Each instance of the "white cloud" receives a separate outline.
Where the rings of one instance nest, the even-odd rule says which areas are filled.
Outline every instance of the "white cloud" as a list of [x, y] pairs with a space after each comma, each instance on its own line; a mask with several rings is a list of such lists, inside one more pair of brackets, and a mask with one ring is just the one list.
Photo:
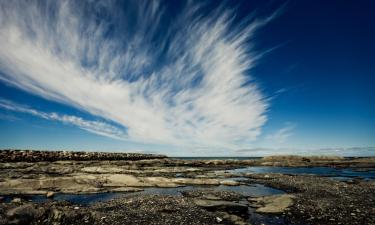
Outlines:
[[267, 135], [266, 138], [268, 140], [272, 142], [280, 143], [284, 143], [289, 137], [293, 135], [293, 130], [295, 129], [296, 125], [295, 123], [290, 122], [286, 122], [283, 127], [275, 132], [275, 133]]
[[0, 99], [0, 108], [13, 111], [18, 112], [29, 114], [43, 119], [62, 122], [66, 124], [74, 125], [79, 128], [95, 134], [116, 139], [121, 140], [126, 140], [127, 138], [126, 132], [121, 129], [107, 123], [98, 121], [94, 121], [86, 120], [82, 118], [76, 116], [68, 115], [63, 115], [55, 113], [56, 112], [48, 113], [39, 111], [26, 106], [20, 105], [10, 101]]
[[257, 147], [259, 148], [239, 149], [235, 151], [238, 155], [243, 156], [259, 156], [282, 155], [299, 155], [304, 156], [319, 155], [334, 156], [355, 157], [353, 156], [361, 157], [374, 156], [375, 152], [375, 147], [344, 147], [310, 148], [265, 148]]
[[[265, 114], [268, 106], [264, 96], [248, 74], [261, 54], [256, 54], [250, 47], [255, 31], [273, 18], [276, 14], [264, 19], [249, 19], [249, 24], [233, 25], [233, 12], [226, 11], [221, 7], [208, 15], [204, 14], [199, 6], [191, 4], [186, 5], [180, 14], [169, 22], [163, 6], [156, 1], [136, 1], [126, 7], [117, 7], [108, 1], [99, 1], [91, 2], [62, 0], [58, 1], [0, 1], [0, 80], [41, 97], [68, 105], [114, 122], [126, 127], [128, 132], [128, 140], [143, 143], [153, 143], [192, 146], [226, 147], [233, 148], [243, 141], [255, 140], [267, 118]], [[83, 121], [73, 117], [64, 118], [58, 117], [60, 121], [68, 121], [82, 127], [86, 126]], [[88, 125], [86, 129], [90, 130], [92, 126]]]

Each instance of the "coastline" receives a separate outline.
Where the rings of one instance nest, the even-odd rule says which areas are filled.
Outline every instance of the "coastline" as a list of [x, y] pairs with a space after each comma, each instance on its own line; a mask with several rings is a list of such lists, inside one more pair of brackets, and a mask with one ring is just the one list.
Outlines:
[[[0, 224], [112, 224], [288, 224], [375, 224], [375, 182], [358, 177], [353, 177], [347, 180], [335, 180], [320, 174], [255, 173], [238, 169], [251, 167], [264, 168], [268, 167], [307, 168], [332, 168], [371, 173], [375, 170], [375, 157], [355, 158], [317, 156], [308, 157], [296, 156], [276, 156], [253, 159], [236, 160], [232, 159], [179, 159], [158, 155], [150, 155], [135, 153], [120, 153], [50, 152], [16, 151], [0, 151], [0, 155], [8, 154], [7, 158], [2, 158], [0, 164], [0, 201]], [[93, 195], [102, 193], [120, 193], [105, 201], [98, 200], [86, 205], [84, 200], [75, 203], [57, 200], [59, 195]], [[26, 196], [41, 196], [39, 203]], [[155, 190], [177, 190], [173, 192], [155, 192]], [[256, 196], [254, 191], [263, 190], [262, 194]]]

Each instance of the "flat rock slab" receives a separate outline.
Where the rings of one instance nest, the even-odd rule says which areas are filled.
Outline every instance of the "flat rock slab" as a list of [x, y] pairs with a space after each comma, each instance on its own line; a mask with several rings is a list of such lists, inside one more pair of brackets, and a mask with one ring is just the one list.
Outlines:
[[276, 195], [261, 197], [254, 198], [250, 198], [249, 201], [252, 202], [251, 206], [256, 207], [256, 212], [263, 213], [281, 213], [283, 212], [289, 207], [293, 204], [294, 195], [288, 194], [283, 194], [281, 195]]

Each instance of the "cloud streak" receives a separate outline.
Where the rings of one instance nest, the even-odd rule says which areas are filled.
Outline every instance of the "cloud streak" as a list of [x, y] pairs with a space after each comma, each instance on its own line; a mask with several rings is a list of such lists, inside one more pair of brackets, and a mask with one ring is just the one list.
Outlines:
[[[0, 80], [46, 99], [69, 105], [93, 115], [104, 118], [127, 128], [128, 140], [143, 143], [169, 144], [187, 146], [225, 147], [234, 148], [244, 141], [255, 140], [260, 134], [262, 125], [266, 122], [267, 101], [249, 74], [249, 70], [254, 67], [261, 54], [256, 54], [251, 47], [251, 42], [257, 29], [269, 22], [276, 14], [264, 19], [248, 18], [246, 22], [235, 25], [233, 12], [220, 7], [209, 13], [204, 12], [199, 4], [188, 3], [180, 9], [178, 15], [172, 16], [167, 14], [166, 6], [162, 5], [157, 1], [129, 1], [125, 7], [118, 7], [111, 1], [0, 1], [0, 72]], [[47, 114], [47, 118], [74, 124], [95, 133], [90, 124], [73, 117], [64, 117]], [[45, 114], [35, 113], [40, 117]]]
[[7, 110], [29, 114], [40, 118], [53, 121], [58, 121], [67, 124], [73, 125], [79, 128], [98, 135], [120, 140], [126, 140], [127, 138], [126, 132], [123, 130], [107, 123], [98, 121], [94, 121], [86, 120], [80, 117], [69, 115], [62, 115], [54, 112], [50, 113], [42, 112], [31, 108], [26, 106], [20, 105], [10, 101], [0, 99], [0, 107]]
[[286, 122], [283, 127], [272, 134], [267, 135], [266, 138], [267, 140], [278, 143], [284, 143], [289, 137], [293, 135], [293, 130], [295, 129], [296, 125], [295, 123], [287, 122]]

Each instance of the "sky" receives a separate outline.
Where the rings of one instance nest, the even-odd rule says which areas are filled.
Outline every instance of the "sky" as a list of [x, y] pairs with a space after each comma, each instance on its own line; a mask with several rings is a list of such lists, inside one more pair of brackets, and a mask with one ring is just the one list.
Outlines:
[[280, 154], [364, 156], [375, 155], [375, 68], [374, 63], [375, 41], [375, 4], [371, 1], [299, 1], [295, 0], [283, 1], [157, 1], [136, 0], [118, 1], [72, 1], [68, 0], [50, 1], [21, 0], [17, 1], [0, 1], [0, 149], [70, 150], [159, 153], [174, 156], [258, 156]]

